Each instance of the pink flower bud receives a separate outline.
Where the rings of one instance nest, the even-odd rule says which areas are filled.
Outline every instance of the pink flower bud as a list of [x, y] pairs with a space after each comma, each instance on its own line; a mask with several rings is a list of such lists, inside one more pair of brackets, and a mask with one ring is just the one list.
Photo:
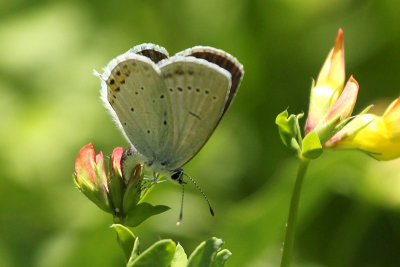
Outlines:
[[82, 148], [78, 154], [75, 164], [75, 171], [74, 176], [76, 184], [81, 191], [82, 192], [97, 205], [105, 211], [110, 212], [111, 210], [109, 205], [108, 196], [107, 176], [104, 164], [104, 157], [102, 152], [96, 155], [93, 144], [89, 143]]
[[349, 117], [352, 113], [357, 98], [359, 87], [359, 86], [356, 80], [351, 76], [348, 81], [339, 98], [338, 99], [331, 108], [327, 116], [326, 120], [334, 119], [335, 117], [340, 116], [340, 121]]
[[112, 168], [113, 173], [119, 175], [121, 178], [122, 176], [121, 162], [122, 156], [124, 151], [122, 147], [116, 147], [113, 151], [113, 152], [111, 156]]

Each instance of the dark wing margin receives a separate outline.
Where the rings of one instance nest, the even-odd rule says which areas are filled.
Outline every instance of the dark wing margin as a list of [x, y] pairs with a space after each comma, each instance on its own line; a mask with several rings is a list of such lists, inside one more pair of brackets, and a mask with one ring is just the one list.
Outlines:
[[146, 43], [144, 44], [138, 45], [134, 47], [130, 50], [130, 52], [145, 56], [152, 60], [155, 63], [157, 63], [164, 59], [167, 59], [169, 56], [167, 50], [163, 47], [150, 43]]
[[229, 107], [236, 93], [242, 79], [244, 73], [243, 66], [236, 58], [222, 50], [211, 47], [205, 46], [197, 46], [192, 48], [185, 50], [177, 54], [183, 56], [192, 56], [197, 58], [204, 59], [211, 63], [213, 63], [226, 70], [231, 74], [231, 86], [228, 98], [227, 99], [223, 113], [225, 113]]

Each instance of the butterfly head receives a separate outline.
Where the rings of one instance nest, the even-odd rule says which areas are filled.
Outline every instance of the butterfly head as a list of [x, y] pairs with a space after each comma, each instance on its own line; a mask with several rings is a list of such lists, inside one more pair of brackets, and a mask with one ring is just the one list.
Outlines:
[[180, 184], [184, 184], [185, 182], [183, 180], [183, 176], [184, 172], [183, 169], [179, 168], [174, 170], [172, 170], [170, 175], [172, 180], [178, 182]]

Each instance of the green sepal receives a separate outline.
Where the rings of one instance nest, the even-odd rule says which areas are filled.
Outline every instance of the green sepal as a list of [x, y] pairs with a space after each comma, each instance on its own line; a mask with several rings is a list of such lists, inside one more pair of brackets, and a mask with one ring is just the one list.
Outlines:
[[135, 240], [135, 242], [132, 250], [131, 255], [127, 264], [127, 266], [130, 266], [130, 264], [134, 264], [133, 263], [139, 255], [140, 253], [139, 249], [140, 243], [139, 238], [138, 236]]
[[171, 267], [186, 267], [188, 261], [187, 256], [182, 246], [178, 243], [176, 246], [176, 250], [174, 256], [174, 257], [171, 263]]
[[188, 262], [187, 267], [196, 267], [211, 266], [211, 265], [217, 254], [224, 242], [220, 239], [213, 237], [206, 241], [203, 241], [193, 252], [190, 256]]
[[[125, 185], [122, 176], [119, 174], [112, 171], [110, 171], [110, 173], [107, 178], [107, 182], [109, 190], [109, 196], [114, 208], [117, 213], [121, 211], [122, 211], [123, 205], [123, 198], [125, 189]], [[110, 160], [110, 167], [109, 169], [111, 170], [111, 166], [112, 164]]]
[[309, 159], [315, 159], [319, 157], [322, 153], [322, 147], [318, 134], [312, 131], [305, 136], [302, 143], [302, 156]]
[[137, 205], [129, 211], [126, 215], [124, 219], [124, 224], [131, 227], [135, 227], [150, 217], [164, 212], [170, 209], [170, 207], [164, 205], [160, 205], [154, 206], [146, 202], [142, 202]]
[[279, 126], [278, 127], [280, 137], [282, 141], [286, 146], [296, 150], [299, 150], [300, 146], [299, 145], [300, 140], [298, 140], [300, 132], [299, 131], [300, 127], [299, 126], [299, 119], [303, 118], [303, 113], [297, 115], [291, 114], [289, 117], [287, 110], [286, 110], [282, 112], [276, 117], [275, 123]]
[[130, 229], [120, 224], [112, 224], [114, 225], [109, 226], [115, 230], [117, 234], [117, 238], [118, 242], [122, 249], [127, 260], [128, 261], [131, 257], [132, 251], [135, 243], [136, 237]]
[[98, 189], [96, 188], [89, 182], [85, 179], [81, 179], [80, 182], [80, 186], [78, 183], [76, 179], [75, 175], [73, 175], [73, 179], [75, 184], [82, 193], [102, 210], [108, 213], [113, 213], [112, 209], [111, 209], [107, 194], [106, 194], [104, 190], [98, 191]]
[[174, 256], [176, 249], [176, 244], [172, 240], [166, 239], [168, 240], [161, 240], [155, 243], [141, 254], [133, 260], [128, 262], [127, 267], [147, 267], [152, 266], [157, 267], [170, 267], [171, 262]]
[[123, 199], [123, 211], [126, 215], [128, 213], [134, 208], [141, 198], [141, 191], [142, 183], [144, 175], [143, 169], [141, 165], [137, 165], [134, 170], [132, 174], [124, 194]]
[[[363, 123], [359, 123], [357, 119], [361, 116], [365, 114], [369, 111], [369, 109], [373, 107], [373, 105], [371, 105], [366, 108], [349, 122], [348, 123], [349, 126], [351, 125], [351, 127], [348, 127], [347, 126], [346, 132], [346, 136], [351, 136], [355, 134], [370, 124], [373, 120], [368, 121]], [[347, 125], [344, 125], [339, 129], [343, 129], [342, 128]], [[375, 154], [377, 153], [372, 153]], [[347, 122], [345, 123], [347, 124]]]
[[319, 139], [321, 144], [323, 144], [336, 134], [340, 129], [339, 128], [343, 126], [337, 126], [340, 125], [341, 115], [338, 115], [329, 121], [329, 122], [319, 125], [316, 126], [313, 131], [318, 134]]
[[216, 256], [212, 263], [212, 266], [210, 267], [222, 267], [224, 266], [226, 262], [232, 254], [229, 250], [225, 249], [219, 251]]

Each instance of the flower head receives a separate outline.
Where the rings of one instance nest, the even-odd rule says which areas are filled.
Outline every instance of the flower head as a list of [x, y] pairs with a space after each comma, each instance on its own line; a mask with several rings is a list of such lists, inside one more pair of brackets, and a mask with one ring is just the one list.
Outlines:
[[355, 118], [325, 144], [328, 147], [334, 147], [350, 149], [358, 149], [363, 151], [375, 158], [379, 160], [389, 160], [400, 157], [400, 97], [391, 103], [382, 116], [378, 116], [373, 114], [365, 114]]

